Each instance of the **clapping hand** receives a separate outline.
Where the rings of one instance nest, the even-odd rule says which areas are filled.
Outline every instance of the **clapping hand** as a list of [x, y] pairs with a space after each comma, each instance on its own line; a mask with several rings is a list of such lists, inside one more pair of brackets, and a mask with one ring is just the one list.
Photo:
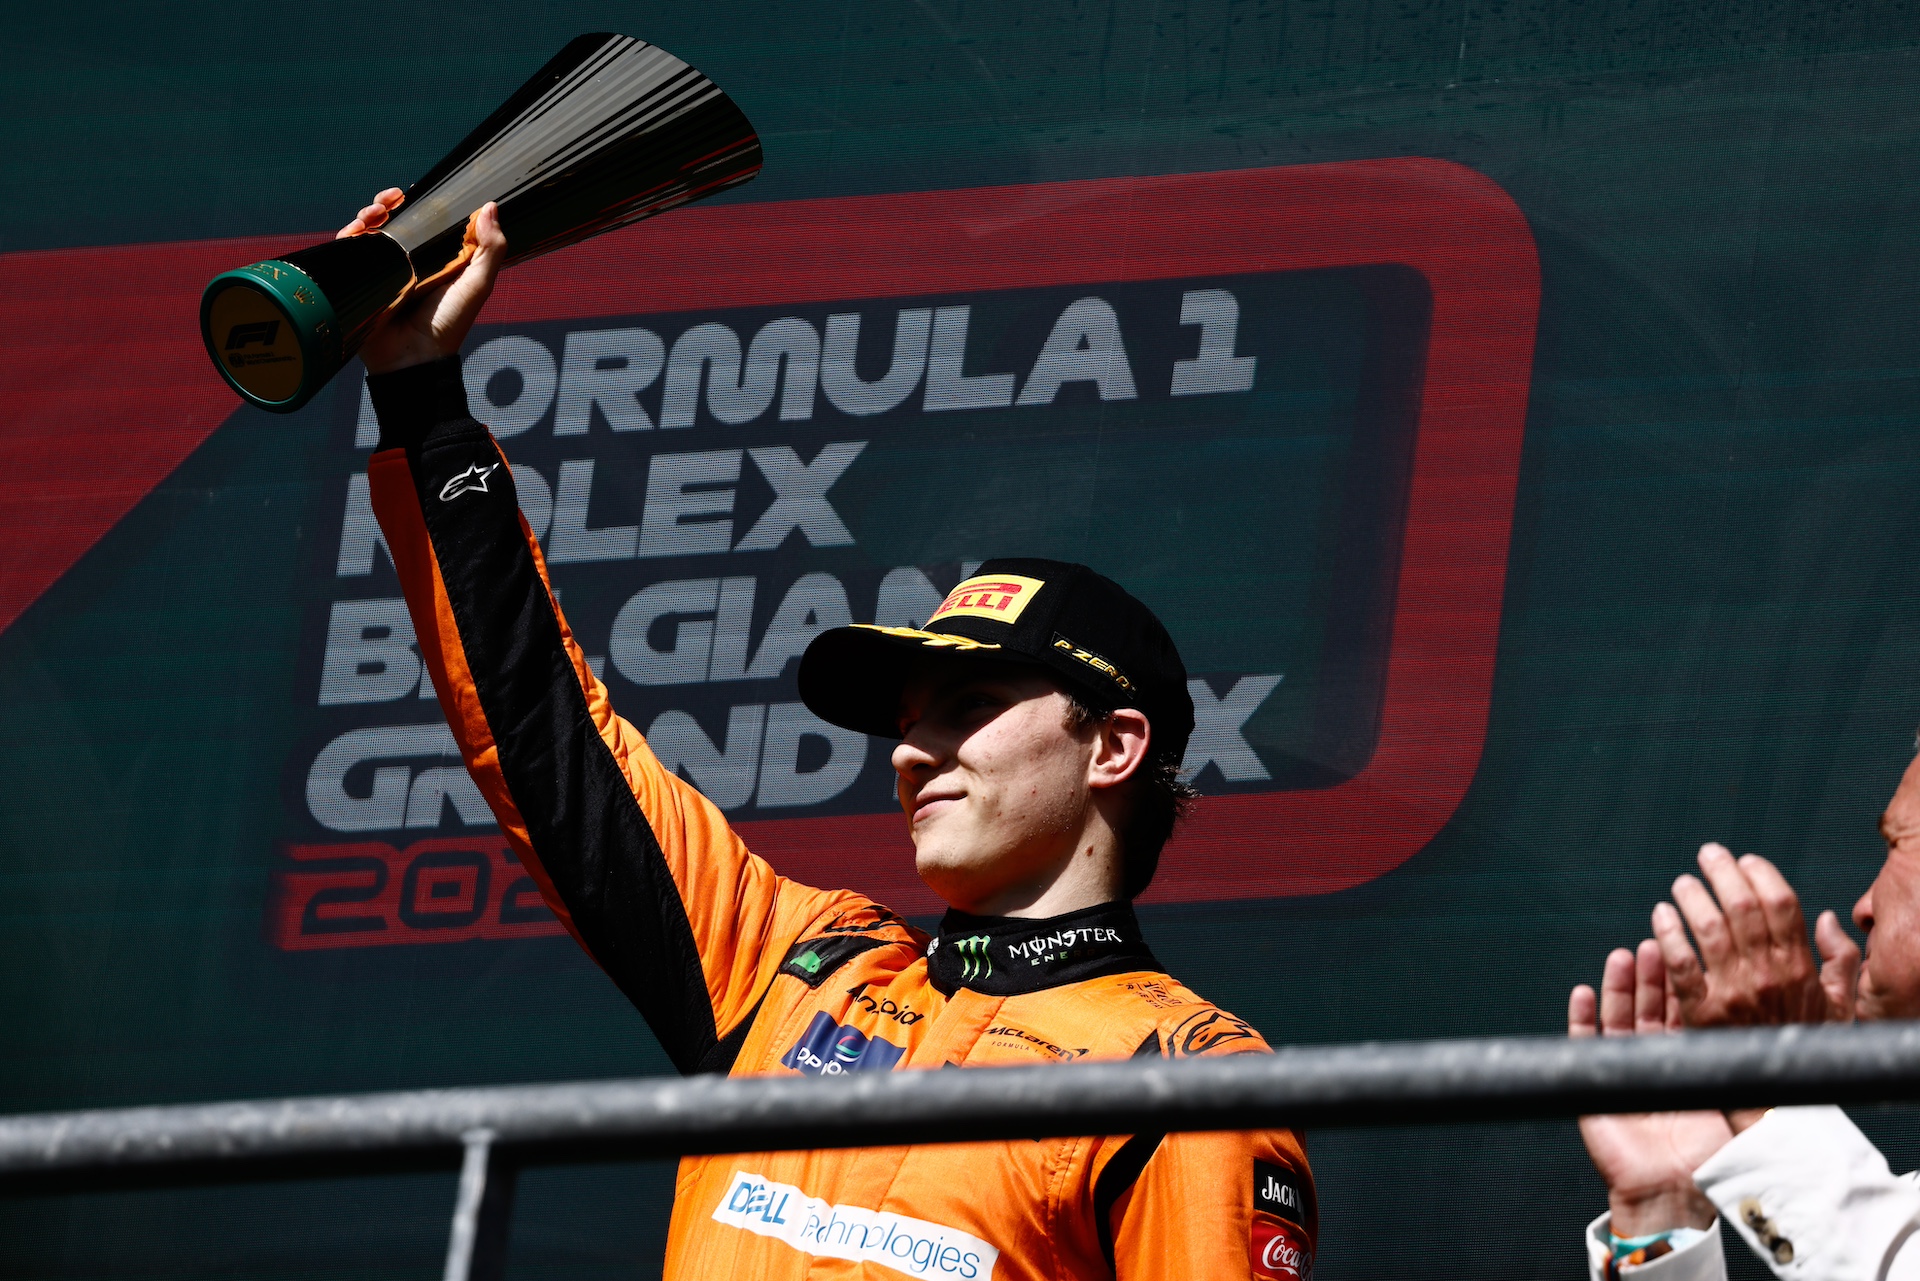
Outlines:
[[1754, 854], [1735, 859], [1725, 847], [1711, 842], [1700, 849], [1698, 862], [1707, 883], [1689, 874], [1676, 879], [1672, 893], [1678, 908], [1663, 902], [1654, 909], [1651, 923], [1681, 1022], [1689, 1028], [1852, 1021], [1860, 951], [1831, 910], [1821, 913], [1815, 931], [1822, 962], [1816, 970], [1797, 894], [1772, 863]]
[[[1733, 1137], [1727, 1117], [1716, 1111], [1586, 1116], [1580, 1119], [1580, 1130], [1591, 1158], [1608, 1185], [1612, 1232], [1626, 1238], [1684, 1226], [1704, 1228], [1715, 1222], [1716, 1209], [1693, 1184], [1692, 1171]], [[1680, 1006], [1669, 986], [1661, 949], [1653, 940], [1645, 940], [1636, 954], [1619, 948], [1608, 956], [1598, 1000], [1592, 986], [1575, 986], [1568, 1001], [1569, 1036], [1576, 1037], [1662, 1034], [1680, 1028]]]

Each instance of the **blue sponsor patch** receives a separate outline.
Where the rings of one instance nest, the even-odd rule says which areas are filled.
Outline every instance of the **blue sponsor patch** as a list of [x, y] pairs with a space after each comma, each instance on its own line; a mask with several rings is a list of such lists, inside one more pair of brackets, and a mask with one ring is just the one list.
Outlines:
[[809, 1075], [832, 1075], [855, 1071], [871, 1070], [884, 1071], [892, 1069], [904, 1056], [905, 1049], [879, 1037], [870, 1037], [856, 1029], [839, 1025], [825, 1012], [818, 1012], [804, 1035], [780, 1061], [783, 1065]]

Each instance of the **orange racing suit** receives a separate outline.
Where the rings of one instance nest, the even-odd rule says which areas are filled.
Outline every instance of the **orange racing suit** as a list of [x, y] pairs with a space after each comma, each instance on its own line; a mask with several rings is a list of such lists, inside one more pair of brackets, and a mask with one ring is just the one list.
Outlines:
[[[713, 804], [657, 761], [638, 730], [616, 715], [554, 600], [539, 545], [520, 516], [511, 472], [490, 433], [469, 416], [457, 358], [370, 379], [383, 437], [369, 469], [373, 505], [395, 563], [427, 668], [472, 776], [552, 911], [643, 1014], [679, 1071], [781, 1075], [1265, 1051], [1260, 1034], [1161, 972], [1127, 903], [1108, 904], [1044, 921], [948, 915], [932, 937], [855, 892], [811, 889], [786, 879], [745, 847]], [[1150, 1134], [688, 1157], [680, 1166], [665, 1265], [669, 1278], [915, 1277], [954, 1281], [1032, 1281], [1056, 1277], [1308, 1279], [1318, 1226], [1311, 1174], [1300, 1138], [1281, 1132]]]

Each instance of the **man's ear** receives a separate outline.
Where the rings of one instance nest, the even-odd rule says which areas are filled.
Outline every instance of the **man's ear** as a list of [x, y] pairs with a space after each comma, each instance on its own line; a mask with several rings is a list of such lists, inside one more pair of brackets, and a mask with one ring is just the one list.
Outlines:
[[1092, 757], [1089, 762], [1089, 785], [1097, 790], [1123, 784], [1137, 772], [1145, 761], [1150, 745], [1151, 733], [1148, 719], [1144, 713], [1129, 707], [1113, 711], [1098, 725]]

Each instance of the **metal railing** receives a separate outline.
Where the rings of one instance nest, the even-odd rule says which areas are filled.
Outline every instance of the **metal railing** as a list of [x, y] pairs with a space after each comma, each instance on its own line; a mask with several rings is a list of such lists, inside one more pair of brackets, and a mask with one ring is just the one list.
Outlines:
[[460, 1180], [445, 1272], [446, 1281], [495, 1281], [503, 1272], [515, 1174], [530, 1165], [732, 1152], [914, 1144], [1137, 1132], [1519, 1121], [1587, 1113], [1835, 1102], [1855, 1104], [1920, 1100], [1920, 1023], [1851, 1027], [1794, 1027], [1617, 1039], [1497, 1038], [1282, 1049], [1272, 1054], [945, 1072], [854, 1073], [832, 1078], [669, 1078], [389, 1093], [22, 1115], [0, 1118], [0, 1191], [58, 1191], [84, 1174], [87, 1188], [460, 1166]]

